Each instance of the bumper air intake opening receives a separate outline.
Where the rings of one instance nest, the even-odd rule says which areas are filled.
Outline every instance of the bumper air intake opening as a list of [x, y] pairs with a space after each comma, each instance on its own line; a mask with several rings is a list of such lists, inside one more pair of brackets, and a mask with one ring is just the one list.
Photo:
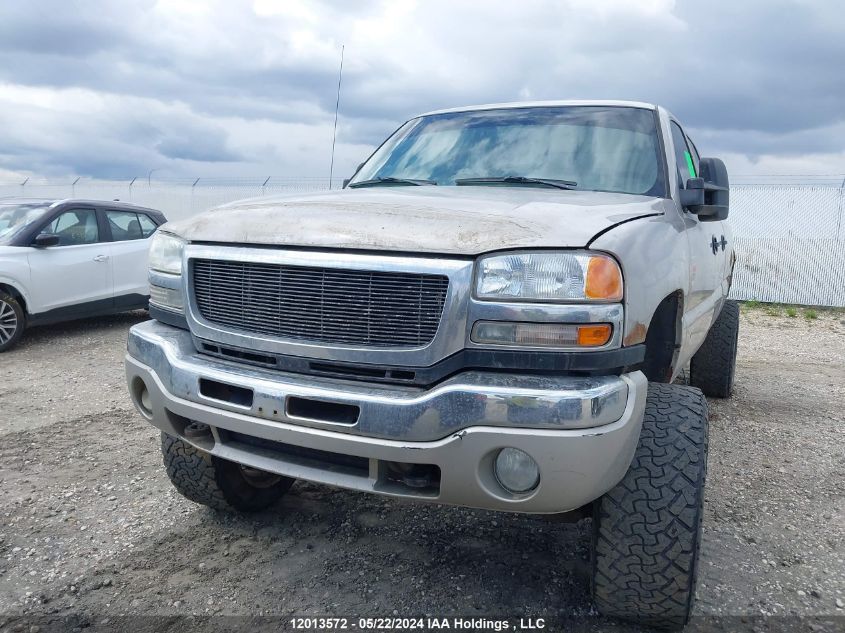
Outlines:
[[250, 389], [220, 382], [204, 378], [199, 378], [199, 391], [202, 396], [212, 399], [232, 404], [243, 407], [251, 407], [253, 403], [253, 391]]
[[398, 462], [382, 462], [383, 472], [381, 479], [381, 486], [385, 489], [396, 488], [413, 490], [416, 494], [427, 495], [434, 495], [439, 494], [441, 474], [440, 468], [436, 465], [430, 464], [418, 464]]
[[404, 370], [395, 370], [386, 368], [359, 366], [349, 366], [325, 363], [313, 362], [309, 362], [309, 368], [312, 372], [329, 376], [346, 377], [363, 380], [372, 379], [382, 381], [399, 381], [406, 382], [413, 381], [416, 375], [414, 371]]
[[226, 445], [255, 454], [262, 455], [280, 460], [286, 463], [294, 464], [365, 478], [369, 476], [369, 460], [363, 457], [340, 454], [322, 450], [292, 445], [272, 440], [251, 436], [238, 432], [221, 430], [221, 435]]
[[416, 464], [393, 462], [371, 460], [365, 457], [337, 453], [285, 443], [218, 428], [217, 432], [223, 445], [235, 450], [272, 459], [284, 464], [301, 466], [325, 472], [355, 477], [361, 480], [372, 481], [373, 488], [377, 491], [422, 498], [436, 498], [440, 493], [441, 472], [439, 466], [428, 464]]
[[294, 396], [288, 396], [286, 404], [286, 412], [288, 417], [341, 424], [354, 425], [358, 420], [361, 411], [358, 406], [303, 398]]
[[337, 365], [311, 362], [308, 367], [314, 372], [328, 375], [349, 376], [356, 378], [365, 378], [385, 379], [387, 376], [387, 371], [383, 369], [362, 367], [348, 367], [341, 365]]
[[223, 346], [202, 342], [201, 347], [204, 353], [222, 358], [227, 359], [265, 366], [274, 367], [278, 364], [275, 357]]

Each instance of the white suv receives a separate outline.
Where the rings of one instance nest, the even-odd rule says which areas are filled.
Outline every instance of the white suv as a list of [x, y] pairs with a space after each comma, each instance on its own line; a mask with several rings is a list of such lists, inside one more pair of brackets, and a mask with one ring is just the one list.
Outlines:
[[147, 266], [150, 237], [166, 219], [159, 211], [119, 202], [7, 198], [0, 200], [0, 352], [6, 351], [20, 339], [25, 326], [50, 323], [147, 307], [149, 296]]

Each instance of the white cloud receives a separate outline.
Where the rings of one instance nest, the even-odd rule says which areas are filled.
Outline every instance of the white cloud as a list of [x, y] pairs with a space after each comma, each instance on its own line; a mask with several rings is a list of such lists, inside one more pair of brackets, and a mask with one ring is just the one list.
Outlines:
[[132, 0], [86, 4], [84, 11], [58, 0], [0, 4], [0, 169], [37, 173], [129, 176], [155, 168], [170, 176], [323, 175], [328, 168], [340, 47], [346, 45], [336, 173], [348, 174], [382, 137], [415, 112], [469, 103], [556, 98], [627, 98], [664, 103], [693, 128], [702, 153], [728, 156], [733, 169], [845, 172], [845, 160], [837, 148], [845, 146], [845, 90], [839, 62], [845, 57], [845, 14], [819, 2], [715, 0], [707, 4], [656, 0], [574, 0], [458, 2], [451, 0], [361, 0], [355, 3], [326, 0]]

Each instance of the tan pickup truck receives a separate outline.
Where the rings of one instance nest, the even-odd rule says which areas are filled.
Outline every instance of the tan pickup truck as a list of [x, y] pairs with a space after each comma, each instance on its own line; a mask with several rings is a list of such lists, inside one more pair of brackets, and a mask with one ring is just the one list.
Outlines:
[[[481, 106], [430, 113], [407, 121], [362, 164], [343, 190], [293, 197], [268, 197], [233, 203], [182, 222], [167, 223], [154, 237], [150, 259], [150, 321], [131, 328], [126, 364], [129, 391], [141, 415], [161, 430], [165, 466], [174, 486], [189, 499], [219, 509], [258, 511], [278, 501], [297, 479], [420, 501], [591, 520], [594, 527], [593, 597], [600, 612], [661, 626], [685, 624], [692, 608], [699, 551], [708, 444], [706, 396], [728, 397], [733, 384], [738, 328], [738, 306], [728, 300], [734, 256], [728, 216], [728, 175], [721, 160], [702, 157], [677, 120], [661, 106], [627, 102], [550, 102]], [[673, 383], [688, 365], [691, 387]]]

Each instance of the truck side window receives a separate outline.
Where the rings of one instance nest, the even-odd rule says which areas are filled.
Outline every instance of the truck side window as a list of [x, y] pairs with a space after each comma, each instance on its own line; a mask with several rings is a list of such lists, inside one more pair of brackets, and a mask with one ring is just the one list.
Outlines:
[[689, 136], [685, 134], [686, 141], [691, 154], [695, 170], [696, 175], [700, 177], [700, 156], [696, 146], [692, 140]]
[[682, 189], [687, 179], [697, 177], [697, 169], [686, 141], [685, 135], [678, 124], [672, 121], [671, 127], [677, 170], [679, 181], [679, 185]]

